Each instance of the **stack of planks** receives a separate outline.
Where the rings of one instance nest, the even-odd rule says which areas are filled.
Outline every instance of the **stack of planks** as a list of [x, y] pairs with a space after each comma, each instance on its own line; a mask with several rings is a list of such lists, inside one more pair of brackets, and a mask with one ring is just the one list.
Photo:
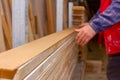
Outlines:
[[56, 33], [52, 34], [43, 38], [39, 39], [24, 45], [8, 51], [0, 54], [0, 80], [6, 79], [19, 80], [70, 80], [71, 78], [72, 73], [76, 65], [77, 61], [78, 53], [78, 49], [76, 45], [74, 40], [76, 33], [75, 33], [73, 28]]
[[12, 47], [12, 12], [11, 14], [12, 10], [12, 0], [0, 0], [0, 44], [1, 42], [0, 48], [0, 52], [4, 51], [8, 49], [11, 49]]
[[73, 6], [73, 16], [72, 14], [73, 18], [73, 25], [77, 26], [78, 25], [79, 25], [85, 21], [85, 10], [84, 6]]

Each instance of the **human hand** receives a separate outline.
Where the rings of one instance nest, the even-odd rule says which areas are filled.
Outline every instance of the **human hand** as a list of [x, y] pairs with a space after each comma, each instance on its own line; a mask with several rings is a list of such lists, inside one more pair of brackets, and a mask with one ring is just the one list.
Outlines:
[[96, 34], [96, 33], [91, 27], [88, 23], [85, 23], [79, 26], [80, 28], [79, 29], [75, 29], [76, 33], [77, 31], [78, 33], [76, 37], [76, 40], [79, 45], [83, 46], [87, 44]]

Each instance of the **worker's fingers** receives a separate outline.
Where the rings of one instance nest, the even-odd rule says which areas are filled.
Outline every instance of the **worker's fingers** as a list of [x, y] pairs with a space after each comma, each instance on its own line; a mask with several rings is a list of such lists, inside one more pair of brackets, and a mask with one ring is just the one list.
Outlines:
[[82, 32], [78, 33], [77, 37], [78, 35], [77, 42], [78, 44], [81, 43], [82, 39], [84, 38], [86, 34], [85, 33], [81, 31]]
[[76, 40], [78, 40], [80, 36], [81, 34], [82, 36], [82, 31], [83, 30], [79, 29], [75, 31], [79, 32], [78, 33], [76, 37]]
[[87, 36], [85, 36], [82, 40], [80, 45], [82, 46], [86, 45], [89, 41], [91, 39]]

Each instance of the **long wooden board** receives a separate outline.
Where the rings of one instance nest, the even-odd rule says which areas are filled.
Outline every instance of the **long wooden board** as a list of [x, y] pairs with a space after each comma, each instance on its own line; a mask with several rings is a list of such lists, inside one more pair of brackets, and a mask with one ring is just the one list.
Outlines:
[[9, 4], [8, 2], [10, 1], [6, 0], [2, 0], [3, 2], [6, 15], [7, 23], [10, 29], [11, 32], [12, 30], [12, 16]]
[[[44, 2], [45, 0], [34, 0], [34, 3], [35, 3], [35, 12], [36, 12], [36, 16], [37, 16], [37, 32], [38, 32], [39, 37], [43, 37], [45, 34], [44, 28], [45, 27], [44, 24], [45, 24], [45, 21], [44, 20], [45, 18], [42, 16], [46, 13], [44, 13], [44, 8], [43, 8], [45, 5], [44, 5]], [[44, 6], [43, 5], [44, 5]]]
[[[22, 75], [24, 71], [25, 73], [26, 71], [26, 75], [28, 74], [37, 66], [43, 61], [47, 58], [46, 53], [49, 55], [53, 53], [52, 52], [48, 54], [49, 53], [46, 52], [48, 52], [52, 51], [53, 51], [58, 48], [58, 45], [59, 47], [61, 43], [67, 40], [65, 38], [69, 39], [71, 37], [69, 37], [74, 31], [74, 29], [69, 29], [67, 30], [53, 34], [40, 39], [24, 45], [8, 51], [0, 54], [0, 78], [11, 78], [9, 79], [15, 78], [13, 79], [20, 78], [22, 76], [25, 77], [25, 75]], [[32, 65], [33, 67], [32, 69], [31, 64], [35, 63], [34, 64], [36, 65]], [[20, 76], [16, 74], [19, 73], [21, 74], [21, 76]], [[27, 68], [29, 68], [30, 72], [29, 72]], [[39, 57], [35, 57], [37, 56], [39, 55]], [[42, 59], [41, 61], [38, 59]], [[50, 48], [50, 50], [47, 50], [48, 49]], [[46, 50], [48, 51], [44, 52]], [[24, 69], [21, 68], [25, 67], [24, 68]], [[12, 75], [7, 75], [10, 74]], [[25, 56], [26, 55], [28, 56]], [[37, 61], [38, 60], [40, 61]]]
[[[6, 50], [5, 41], [4, 40], [3, 28], [2, 28], [2, 18], [0, 13], [0, 52], [2, 52]], [[1, 12], [0, 12], [1, 13]]]
[[9, 49], [12, 48], [12, 37], [10, 29], [8, 26], [6, 18], [4, 12], [2, 2], [2, 0], [0, 0], [0, 12], [2, 20], [2, 25], [5, 36], [7, 44], [8, 44], [8, 47]]
[[68, 0], [64, 0], [63, 3], [63, 29], [67, 29], [68, 27]]
[[56, 27], [55, 29], [56, 26], [56, 24], [55, 17], [56, 19], [55, 14], [56, 16], [55, 12], [55, 8], [54, 5], [56, 4], [52, 4], [56, 1], [54, 0], [46, 0], [47, 12], [48, 25], [47, 29], [48, 27], [48, 33], [50, 34], [56, 32]]
[[34, 37], [37, 33], [36, 24], [35, 23], [35, 19], [33, 11], [33, 7], [31, 2], [29, 2], [29, 16], [31, 24], [32, 31], [34, 35]]
[[28, 24], [27, 25], [28, 21], [27, 18], [28, 20], [28, 0], [12, 0], [12, 6], [13, 4], [12, 11], [12, 44], [14, 49], [16, 47], [22, 45], [28, 42], [28, 32], [27, 34], [28, 30], [28, 26], [27, 28]]
[[56, 12], [56, 17], [57, 15], [56, 20], [56, 31], [59, 32], [57, 31], [62, 31], [63, 29], [63, 6], [64, 0], [57, 0], [56, 3], [57, 3]]

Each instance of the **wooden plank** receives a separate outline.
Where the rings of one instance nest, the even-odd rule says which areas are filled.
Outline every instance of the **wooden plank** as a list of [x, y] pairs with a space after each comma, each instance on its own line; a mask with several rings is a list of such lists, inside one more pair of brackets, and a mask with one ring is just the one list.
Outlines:
[[29, 2], [29, 16], [31, 24], [32, 31], [35, 36], [37, 34], [37, 30], [35, 22], [35, 18], [33, 12], [33, 7], [31, 2]]
[[34, 40], [34, 35], [32, 29], [32, 24], [30, 23], [30, 19], [28, 17], [28, 42], [30, 42]]
[[[35, 3], [35, 11], [36, 11], [36, 16], [37, 16], [37, 32], [38, 32], [39, 37], [43, 37], [44, 36], [44, 28], [43, 28], [43, 24], [45, 21], [44, 20], [43, 14], [46, 14], [43, 11], [44, 8], [43, 8], [45, 5], [44, 5], [44, 2], [45, 0], [34, 0], [34, 3]], [[43, 5], [44, 5], [44, 6]], [[43, 22], [44, 21], [44, 22]]]
[[2, 25], [5, 36], [7, 42], [8, 48], [9, 49], [13, 48], [12, 47], [12, 37], [10, 29], [8, 26], [7, 22], [5, 18], [5, 15], [3, 9], [2, 5], [3, 7], [1, 0], [0, 1], [0, 11], [2, 19]]
[[11, 13], [12, 11], [12, 0], [9, 0], [9, 2]]
[[1, 11], [0, 12], [0, 44], [1, 42], [0, 47], [0, 53], [6, 50], [6, 48], [4, 38], [3, 30], [2, 26], [2, 22]]
[[59, 32], [57, 31], [62, 31], [63, 29], [63, 1], [65, 0], [57, 0], [57, 4], [56, 13], [56, 17], [57, 15], [56, 19], [57, 23], [56, 21], [56, 31]]
[[69, 2], [69, 23], [68, 23], [70, 28], [71, 27], [73, 26], [72, 21], [73, 21], [72, 18], [73, 11], [72, 13], [73, 2]]
[[7, 23], [10, 29], [11, 32], [12, 30], [12, 17], [11, 19], [12, 16], [9, 5], [8, 1], [9, 2], [8, 0], [2, 0], [3, 2], [5, 11]]
[[[58, 32], [58, 33], [53, 34], [49, 36], [46, 36], [47, 37], [41, 38], [41, 39], [32, 42], [22, 46], [19, 47], [8, 51], [9, 51], [5, 52], [0, 55], [0, 77], [7, 77], [7, 78], [13, 78], [14, 77], [15, 73], [19, 72], [19, 68], [21, 66], [24, 64], [29, 61], [30, 63], [32, 63], [31, 61], [28, 60], [31, 60], [31, 59], [36, 59], [35, 62], [34, 62], [34, 60], [33, 60], [33, 63], [36, 63], [36, 65], [31, 65], [34, 66], [32, 69], [31, 68], [28, 68], [31, 69], [30, 71], [32, 71], [34, 67], [36, 67], [36, 65], [37, 65], [41, 62], [39, 62], [38, 63], [36, 62], [37, 59], [43, 59], [43, 60], [40, 61], [43, 61], [44, 59], [43, 59], [43, 56], [46, 59], [45, 57], [46, 57], [46, 54], [45, 53], [43, 54], [43, 52], [53, 46], [54, 48], [56, 48], [56, 45], [55, 44], [60, 42], [61, 43], [61, 41], [64, 42], [64, 38], [68, 37], [69, 38], [68, 36], [74, 32], [74, 29], [69, 29], [61, 32]], [[37, 59], [35, 58], [37, 55], [42, 55], [38, 58]], [[26, 66], [29, 66], [30, 64], [26, 64]], [[25, 70], [27, 69], [27, 67], [26, 67], [26, 69], [24, 70], [23, 68], [23, 71], [25, 72]], [[26, 72], [29, 72], [29, 70], [27, 70]], [[8, 75], [7, 74], [11, 74], [11, 76]], [[52, 49], [50, 51], [48, 50], [49, 52], [52, 51]], [[22, 76], [23, 72], [21, 73]], [[57, 44], [58, 46], [61, 46]], [[54, 44], [55, 46], [53, 46]], [[26, 57], [25, 55], [27, 55]], [[47, 53], [47, 54], [50, 55]], [[13, 65], [10, 65], [13, 64]], [[67, 41], [65, 40], [65, 41]], [[63, 40], [63, 41], [62, 40]], [[53, 51], [54, 51], [54, 50]], [[17, 54], [16, 54], [17, 53]], [[14, 55], [14, 56], [13, 56]], [[17, 76], [17, 75], [16, 75]], [[24, 76], [24, 75], [23, 75]], [[20, 77], [20, 76], [19, 77]]]
[[47, 29], [48, 27], [48, 33], [50, 34], [56, 32], [56, 27], [55, 29], [56, 23], [55, 19], [55, 15], [54, 11], [55, 13], [54, 8], [55, 8], [54, 5], [56, 4], [53, 4], [53, 0], [46, 0], [47, 12], [48, 25]]
[[28, 0], [15, 0], [11, 1], [13, 2], [12, 6], [13, 4], [12, 15], [12, 26], [13, 24], [12, 29], [12, 40], [13, 44], [12, 44], [14, 48], [18, 46], [22, 45], [28, 42], [28, 32], [27, 34], [28, 30], [28, 26], [27, 28], [28, 24], [27, 25], [28, 21], [27, 18], [28, 20]]
[[67, 29], [68, 27], [68, 0], [64, 0], [63, 3], [63, 29]]
[[85, 11], [85, 7], [83, 6], [75, 6], [71, 9], [81, 11]]

